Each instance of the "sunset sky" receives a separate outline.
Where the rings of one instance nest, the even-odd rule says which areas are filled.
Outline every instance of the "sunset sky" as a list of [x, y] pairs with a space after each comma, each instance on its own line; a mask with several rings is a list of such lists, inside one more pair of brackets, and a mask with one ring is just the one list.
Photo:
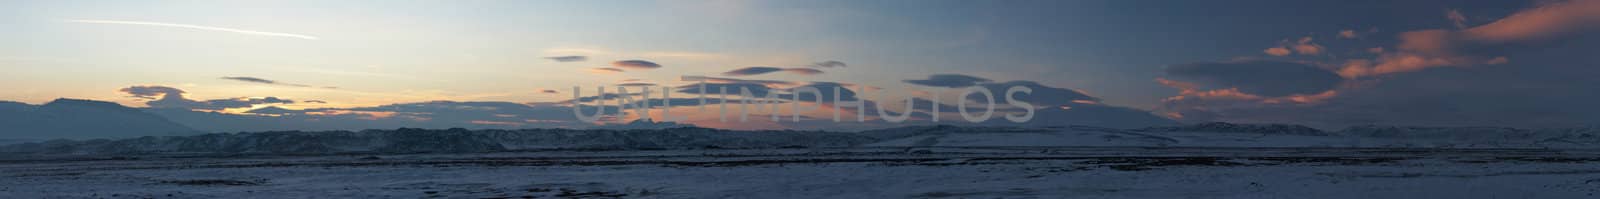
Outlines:
[[[0, 99], [40, 105], [60, 97], [110, 101], [133, 107], [151, 107], [159, 99], [180, 89], [185, 100], [286, 98], [300, 103], [251, 103], [251, 108], [275, 106], [297, 109], [366, 107], [445, 100], [529, 103], [570, 101], [572, 86], [583, 86], [587, 95], [595, 86], [639, 83], [678, 86], [694, 84], [682, 77], [693, 76], [797, 82], [833, 82], [894, 90], [935, 88], [961, 80], [934, 78], [942, 74], [988, 79], [966, 83], [1026, 81], [1084, 96], [1043, 105], [1078, 103], [1141, 110], [1156, 116], [1184, 122], [1215, 121], [1296, 123], [1326, 127], [1367, 124], [1457, 125], [1583, 125], [1600, 121], [1600, 56], [1600, 1], [1329, 1], [1288, 3], [1279, 1], [934, 1], [636, 1], [11, 1], [0, 3], [0, 64]], [[760, 66], [782, 71], [740, 76], [729, 71]], [[657, 63], [658, 68], [628, 66], [626, 59]], [[844, 66], [813, 66], [833, 60]], [[582, 60], [551, 58], [582, 55]]]

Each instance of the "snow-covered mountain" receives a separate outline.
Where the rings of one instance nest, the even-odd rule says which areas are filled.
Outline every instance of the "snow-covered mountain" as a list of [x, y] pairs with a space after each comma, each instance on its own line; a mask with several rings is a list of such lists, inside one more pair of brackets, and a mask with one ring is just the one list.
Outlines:
[[585, 130], [559, 129], [487, 130], [448, 129], [442, 130], [413, 129], [309, 132], [293, 131], [209, 134], [192, 136], [143, 137], [130, 139], [62, 140], [0, 146], [0, 153], [45, 154], [89, 154], [186, 153], [334, 153], [357, 152], [394, 153], [434, 152], [476, 152], [554, 149], [623, 150], [726, 148], [960, 147], [1349, 147], [1372, 148], [1600, 148], [1600, 128], [1592, 127], [1533, 129], [1462, 127], [1394, 127], [1366, 126], [1328, 132], [1292, 125], [1208, 123], [1182, 126], [1123, 129], [1082, 126], [1046, 128], [935, 126], [915, 126], [856, 132], [800, 131], [738, 131], [690, 127], [625, 130], [593, 129]]
[[1137, 129], [1136, 131], [1147, 132], [1211, 132], [1234, 133], [1257, 133], [1266, 134], [1289, 135], [1324, 136], [1332, 135], [1321, 130], [1300, 125], [1280, 124], [1237, 124], [1222, 122], [1211, 122], [1198, 124], [1181, 126], [1172, 126], [1150, 127]]
[[0, 102], [0, 138], [14, 139], [95, 138], [124, 138], [157, 135], [186, 135], [197, 134], [195, 130], [159, 116], [109, 102], [63, 98], [41, 105], [32, 105], [14, 102]]
[[43, 154], [125, 154], [178, 152], [183, 153], [330, 153], [353, 152], [403, 153], [424, 152], [481, 152], [515, 150], [560, 149], [602, 149], [619, 150], [709, 148], [777, 148], [800, 147], [848, 147], [872, 142], [877, 139], [850, 133], [807, 131], [732, 131], [702, 128], [685, 127], [657, 130], [580, 130], [558, 129], [490, 130], [447, 129], [443, 130], [414, 129], [311, 132], [292, 131], [247, 133], [225, 133], [188, 136], [143, 137], [130, 139], [61, 140], [0, 146], [0, 152]]
[[1127, 129], [1075, 126], [1060, 128], [999, 130], [991, 128], [951, 127], [909, 127], [866, 132], [870, 135], [895, 135], [874, 137], [885, 139], [869, 146], [903, 146], [985, 147], [1016, 146], [1121, 146], [1144, 147], [1346, 147], [1379, 148], [1600, 148], [1600, 127], [1523, 129], [1492, 127], [1416, 127], [1394, 126], [1359, 126], [1331, 132], [1297, 125], [1279, 124], [1235, 124], [1218, 122], [1189, 125]]

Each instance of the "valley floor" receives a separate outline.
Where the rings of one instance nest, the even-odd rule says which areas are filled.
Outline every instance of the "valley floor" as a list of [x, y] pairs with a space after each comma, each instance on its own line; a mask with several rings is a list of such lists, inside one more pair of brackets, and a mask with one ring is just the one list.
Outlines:
[[1595, 198], [1600, 189], [1600, 151], [1476, 149], [1204, 148], [995, 147], [991, 148], [867, 148], [839, 149], [593, 151], [537, 151], [465, 154], [269, 156], [157, 155], [108, 157], [36, 158], [0, 158], [0, 198], [1372, 198]]

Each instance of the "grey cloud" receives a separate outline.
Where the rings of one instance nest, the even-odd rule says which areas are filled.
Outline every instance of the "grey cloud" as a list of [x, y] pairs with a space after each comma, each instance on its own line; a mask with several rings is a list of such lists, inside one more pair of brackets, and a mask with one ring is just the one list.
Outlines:
[[162, 86], [134, 86], [121, 89], [118, 91], [130, 94], [133, 97], [149, 99], [155, 99], [155, 97], [166, 95], [180, 95], [184, 93], [182, 90], [174, 88]]
[[658, 85], [653, 83], [635, 82], [631, 82], [629, 83], [625, 83], [617, 84], [617, 86], [636, 87], [649, 87]]
[[216, 110], [231, 108], [247, 108], [259, 104], [292, 104], [296, 102], [293, 100], [283, 99], [275, 97], [266, 97], [264, 98], [242, 98], [220, 99], [208, 100], [202, 101], [194, 106], [185, 108], [197, 109]]
[[725, 72], [721, 75], [730, 76], [744, 76], [764, 74], [781, 71], [804, 75], [813, 75], [823, 73], [820, 70], [808, 68], [786, 68], [770, 67], [756, 66], [754, 67], [747, 67]]
[[[592, 102], [598, 100], [611, 100], [625, 96], [621, 94], [614, 90], [612, 90], [602, 95], [596, 95], [579, 97], [576, 99], [562, 101], [559, 103], [585, 102]], [[630, 91], [626, 96], [632, 97], [642, 95], [642, 92]]]
[[751, 83], [705, 83], [705, 91], [700, 90], [701, 84], [695, 84], [680, 86], [677, 92], [691, 94], [723, 94], [721, 89], [726, 88], [727, 95], [738, 95], [742, 94], [742, 89], [747, 89], [751, 90], [752, 95], [756, 97], [765, 97], [769, 93], [776, 92], [776, 97], [783, 100], [792, 100], [797, 98], [801, 101], [806, 102], [813, 102], [830, 103], [834, 101], [836, 95], [834, 93], [835, 88], [839, 89], [838, 99], [849, 101], [858, 101], [857, 94], [853, 86], [834, 82], [812, 82], [796, 87], [809, 87], [818, 89], [818, 93], [795, 94], [785, 89], [776, 89], [761, 84]]
[[616, 61], [612, 63], [612, 65], [619, 68], [636, 69], [650, 69], [661, 68], [662, 66], [656, 63], [648, 61], [642, 60], [624, 60], [620, 61]]
[[[186, 92], [176, 88], [161, 86], [135, 86], [118, 90], [133, 96], [152, 100], [145, 103], [152, 108], [171, 108], [190, 109], [213, 110], [220, 110], [230, 108], [245, 108], [260, 104], [294, 104], [295, 100], [284, 99], [275, 97], [253, 98], [239, 98], [219, 99], [199, 101], [188, 99], [182, 95]], [[156, 95], [161, 97], [155, 100]]]
[[584, 56], [555, 56], [553, 57], [546, 57], [546, 59], [550, 59], [559, 62], [577, 62], [586, 61], [588, 57]]
[[[904, 80], [904, 82], [919, 85], [935, 87], [956, 88], [962, 88], [974, 86], [980, 86], [990, 91], [993, 95], [996, 104], [1007, 104], [1005, 92], [1012, 87], [1026, 87], [1032, 90], [1030, 94], [1018, 94], [1013, 98], [1038, 106], [1053, 106], [1071, 103], [1075, 101], [1088, 101], [1099, 102], [1100, 99], [1071, 89], [1051, 87], [1031, 81], [1013, 81], [997, 83], [985, 78], [956, 74], [935, 74], [924, 80]], [[984, 96], [977, 94], [965, 96], [969, 100], [979, 102], [986, 100]]]
[[991, 82], [992, 80], [960, 74], [938, 74], [932, 75], [927, 79], [919, 80], [903, 80], [903, 82], [919, 85], [935, 87], [958, 88], [973, 86], [980, 83]]
[[738, 76], [755, 75], [769, 73], [779, 71], [783, 69], [772, 67], [747, 67], [721, 73], [722, 75], [729, 76]]
[[[265, 84], [278, 85], [298, 87], [313, 87], [313, 86], [302, 84], [297, 84], [287, 83], [255, 77], [244, 77], [222, 77], [221, 79], [240, 81], [245, 82]], [[338, 87], [323, 87], [322, 88], [335, 89]]]
[[848, 64], [839, 61], [835, 61], [829, 60], [831, 61], [824, 61], [815, 63], [809, 66], [814, 67], [821, 67], [825, 68], [840, 67], [846, 67], [847, 65]]
[[[1089, 101], [1098, 103], [1101, 99], [1089, 95], [1072, 89], [1060, 88], [1047, 86], [1031, 81], [1011, 81], [1002, 83], [988, 83], [980, 85], [994, 93], [995, 104], [1006, 104], [1011, 103], [1006, 100], [1005, 92], [1012, 87], [1026, 87], [1032, 90], [1030, 94], [1025, 94], [1019, 93], [1012, 97], [1017, 100], [1029, 103], [1037, 107], [1050, 107], [1064, 105], [1074, 103], [1078, 101]], [[973, 94], [965, 97], [970, 101], [979, 102], [986, 100], [981, 94]]]
[[697, 76], [682, 76], [680, 81], [704, 81], [708, 83], [733, 83], [756, 84], [764, 85], [770, 87], [774, 87], [796, 85], [797, 83], [788, 81], [772, 80], [752, 80], [728, 78]]
[[[704, 83], [705, 90], [701, 90], [702, 84], [697, 83], [678, 87], [680, 89], [676, 92], [692, 94], [719, 94], [738, 95], [742, 93], [742, 89], [749, 89], [753, 95], [759, 97], [763, 97], [767, 95], [767, 93], [772, 91], [772, 89], [766, 85], [756, 83], [740, 82], [738, 83]], [[727, 93], [722, 93], [725, 88]]]

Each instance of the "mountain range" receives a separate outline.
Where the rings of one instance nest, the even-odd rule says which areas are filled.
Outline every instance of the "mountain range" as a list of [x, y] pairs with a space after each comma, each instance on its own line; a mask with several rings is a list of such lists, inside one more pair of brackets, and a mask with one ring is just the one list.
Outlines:
[[0, 133], [0, 138], [20, 139], [89, 138], [106, 138], [152, 136], [193, 135], [201, 132], [161, 116], [138, 109], [126, 107], [115, 103], [89, 100], [71, 99], [58, 99], [42, 105], [32, 105], [14, 102], [0, 102], [0, 126], [4, 126], [6, 133]]
[[[574, 120], [571, 106], [549, 103], [476, 102], [434, 101], [347, 108], [318, 108], [298, 110], [272, 106], [257, 108], [240, 114], [203, 111], [180, 108], [132, 108], [109, 102], [75, 99], [59, 99], [40, 105], [0, 101], [0, 124], [9, 128], [0, 132], [0, 139], [42, 140], [57, 139], [129, 138], [143, 136], [189, 135], [203, 133], [280, 131], [324, 131], [411, 128], [436, 129], [460, 128], [473, 129], [516, 129], [539, 128], [598, 129], [653, 129], [692, 126], [688, 123], [654, 122], [646, 120], [629, 122], [587, 123]], [[1073, 108], [1046, 108], [1037, 110], [1034, 119], [1026, 123], [1013, 123], [1000, 119], [993, 119], [977, 125], [1040, 127], [1044, 126], [1083, 125], [1122, 128], [1175, 125], [1179, 123], [1137, 109], [1082, 103]], [[800, 122], [779, 122], [775, 128], [814, 130], [868, 130], [899, 126], [926, 125], [973, 125], [957, 119], [948, 119], [942, 122], [912, 121], [896, 124], [878, 121], [837, 123], [825, 118], [809, 118]], [[606, 109], [608, 114], [625, 114], [611, 107]], [[586, 106], [586, 113], [595, 108]], [[929, 114], [917, 112], [921, 117]]]

